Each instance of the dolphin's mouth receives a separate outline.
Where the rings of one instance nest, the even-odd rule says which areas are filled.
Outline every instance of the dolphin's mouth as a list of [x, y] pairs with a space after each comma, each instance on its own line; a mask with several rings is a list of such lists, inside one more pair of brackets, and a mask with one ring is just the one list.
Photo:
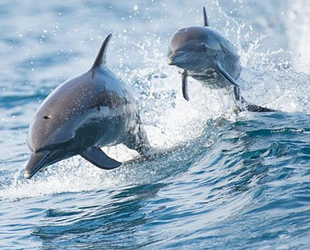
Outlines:
[[65, 150], [61, 149], [57, 149], [53, 150], [42, 150], [31, 153], [30, 158], [26, 166], [24, 176], [27, 180], [34, 176], [37, 172], [46, 167], [57, 162], [77, 154], [72, 151], [66, 152]]
[[169, 65], [174, 66], [172, 65], [178, 66], [182, 64], [187, 63], [189, 61], [190, 57], [189, 53], [185, 51], [175, 51], [171, 53], [168, 58], [167, 61]]
[[48, 159], [50, 158], [51, 152], [49, 151], [42, 151], [35, 153], [31, 153], [31, 155], [26, 167], [25, 171], [24, 176], [26, 179], [30, 179], [33, 176], [41, 169], [48, 164]]

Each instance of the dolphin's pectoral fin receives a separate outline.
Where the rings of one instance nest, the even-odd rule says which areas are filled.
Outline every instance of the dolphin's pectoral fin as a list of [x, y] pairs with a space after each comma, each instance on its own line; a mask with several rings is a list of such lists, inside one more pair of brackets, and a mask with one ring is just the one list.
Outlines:
[[188, 89], [187, 78], [187, 72], [185, 69], [184, 72], [182, 74], [182, 91], [184, 99], [187, 99], [185, 100], [189, 101]]
[[94, 146], [85, 150], [84, 152], [80, 154], [82, 157], [96, 166], [102, 169], [108, 169], [106, 170], [113, 169], [119, 167], [122, 163], [119, 162], [113, 159], [108, 156], [98, 147]]
[[215, 64], [214, 69], [220, 74], [224, 77], [230, 82], [234, 85], [238, 87], [239, 87], [238, 83], [222, 68], [221, 64], [217, 61], [215, 61]]

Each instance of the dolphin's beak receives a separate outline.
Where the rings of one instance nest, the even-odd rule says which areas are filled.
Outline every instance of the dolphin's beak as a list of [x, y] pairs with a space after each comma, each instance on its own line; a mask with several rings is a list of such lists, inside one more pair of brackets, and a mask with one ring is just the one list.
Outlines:
[[26, 167], [25, 171], [24, 176], [26, 179], [29, 179], [34, 175], [41, 169], [45, 166], [49, 165], [51, 164], [49, 160], [51, 153], [50, 151], [42, 151], [35, 153], [31, 153], [31, 155]]
[[168, 65], [174, 66], [172, 65], [174, 65], [173, 58], [173, 54], [172, 54], [168, 57], [167, 61]]
[[167, 63], [172, 66], [174, 65], [177, 66], [183, 63], [186, 63], [188, 59], [188, 53], [185, 51], [175, 51], [171, 53], [167, 60]]

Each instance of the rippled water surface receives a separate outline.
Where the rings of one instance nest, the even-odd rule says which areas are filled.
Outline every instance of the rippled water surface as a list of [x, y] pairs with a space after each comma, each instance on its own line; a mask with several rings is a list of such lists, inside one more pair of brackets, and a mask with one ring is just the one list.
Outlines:
[[[310, 80], [310, 37], [310, 3], [305, 0], [271, 1], [264, 0], [152, 1], [33, 1], [2, 0], [0, 4], [0, 225], [0, 249], [309, 249], [310, 243]], [[107, 57], [109, 67], [128, 84], [140, 105], [142, 119], [152, 145], [168, 152], [153, 159], [126, 163], [114, 171], [102, 171], [78, 156], [52, 165], [29, 181], [23, 178], [23, 171], [30, 152], [25, 143], [29, 124], [36, 110], [45, 97], [63, 81], [84, 71], [90, 67], [103, 40], [109, 32], [113, 34]], [[223, 92], [205, 87], [195, 80], [189, 79], [190, 102], [183, 100], [181, 95], [180, 76], [177, 69], [166, 65], [166, 53], [169, 39], [173, 32], [184, 26], [202, 25], [202, 6], [206, 6], [211, 24], [233, 42], [239, 50], [243, 68], [239, 83], [246, 99], [254, 103], [279, 110], [273, 113], [241, 113], [235, 116], [227, 106], [227, 97]], [[136, 155], [123, 146], [104, 149], [119, 160], [127, 161]]]

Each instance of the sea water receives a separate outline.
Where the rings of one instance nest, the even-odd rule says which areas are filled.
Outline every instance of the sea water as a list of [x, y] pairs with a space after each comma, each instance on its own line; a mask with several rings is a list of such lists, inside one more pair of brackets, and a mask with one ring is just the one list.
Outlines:
[[[310, 3], [305, 0], [271, 1], [223, 0], [166, 1], [162, 0], [142, 1], [81, 0], [73, 1], [33, 1], [1, 0], [0, 6], [0, 249], [310, 249], [310, 96], [310, 35]], [[26, 143], [28, 127], [37, 108], [50, 92], [65, 80], [89, 69], [103, 40], [110, 32], [113, 36], [107, 54], [108, 66], [127, 83], [139, 103], [143, 122], [152, 146], [167, 152], [154, 159], [128, 163], [112, 171], [102, 171], [78, 156], [56, 163], [29, 180], [23, 179], [23, 172], [30, 153]], [[208, 88], [189, 78], [189, 103], [182, 98], [180, 73], [165, 62], [169, 37], [181, 27], [202, 25], [202, 6], [207, 8], [210, 24], [235, 44], [240, 54], [243, 68], [239, 82], [244, 97], [250, 102], [278, 110], [273, 113], [255, 113], [243, 112], [237, 115], [232, 112], [225, 92]], [[118, 160], [126, 162], [138, 154], [122, 146], [103, 149]]]

